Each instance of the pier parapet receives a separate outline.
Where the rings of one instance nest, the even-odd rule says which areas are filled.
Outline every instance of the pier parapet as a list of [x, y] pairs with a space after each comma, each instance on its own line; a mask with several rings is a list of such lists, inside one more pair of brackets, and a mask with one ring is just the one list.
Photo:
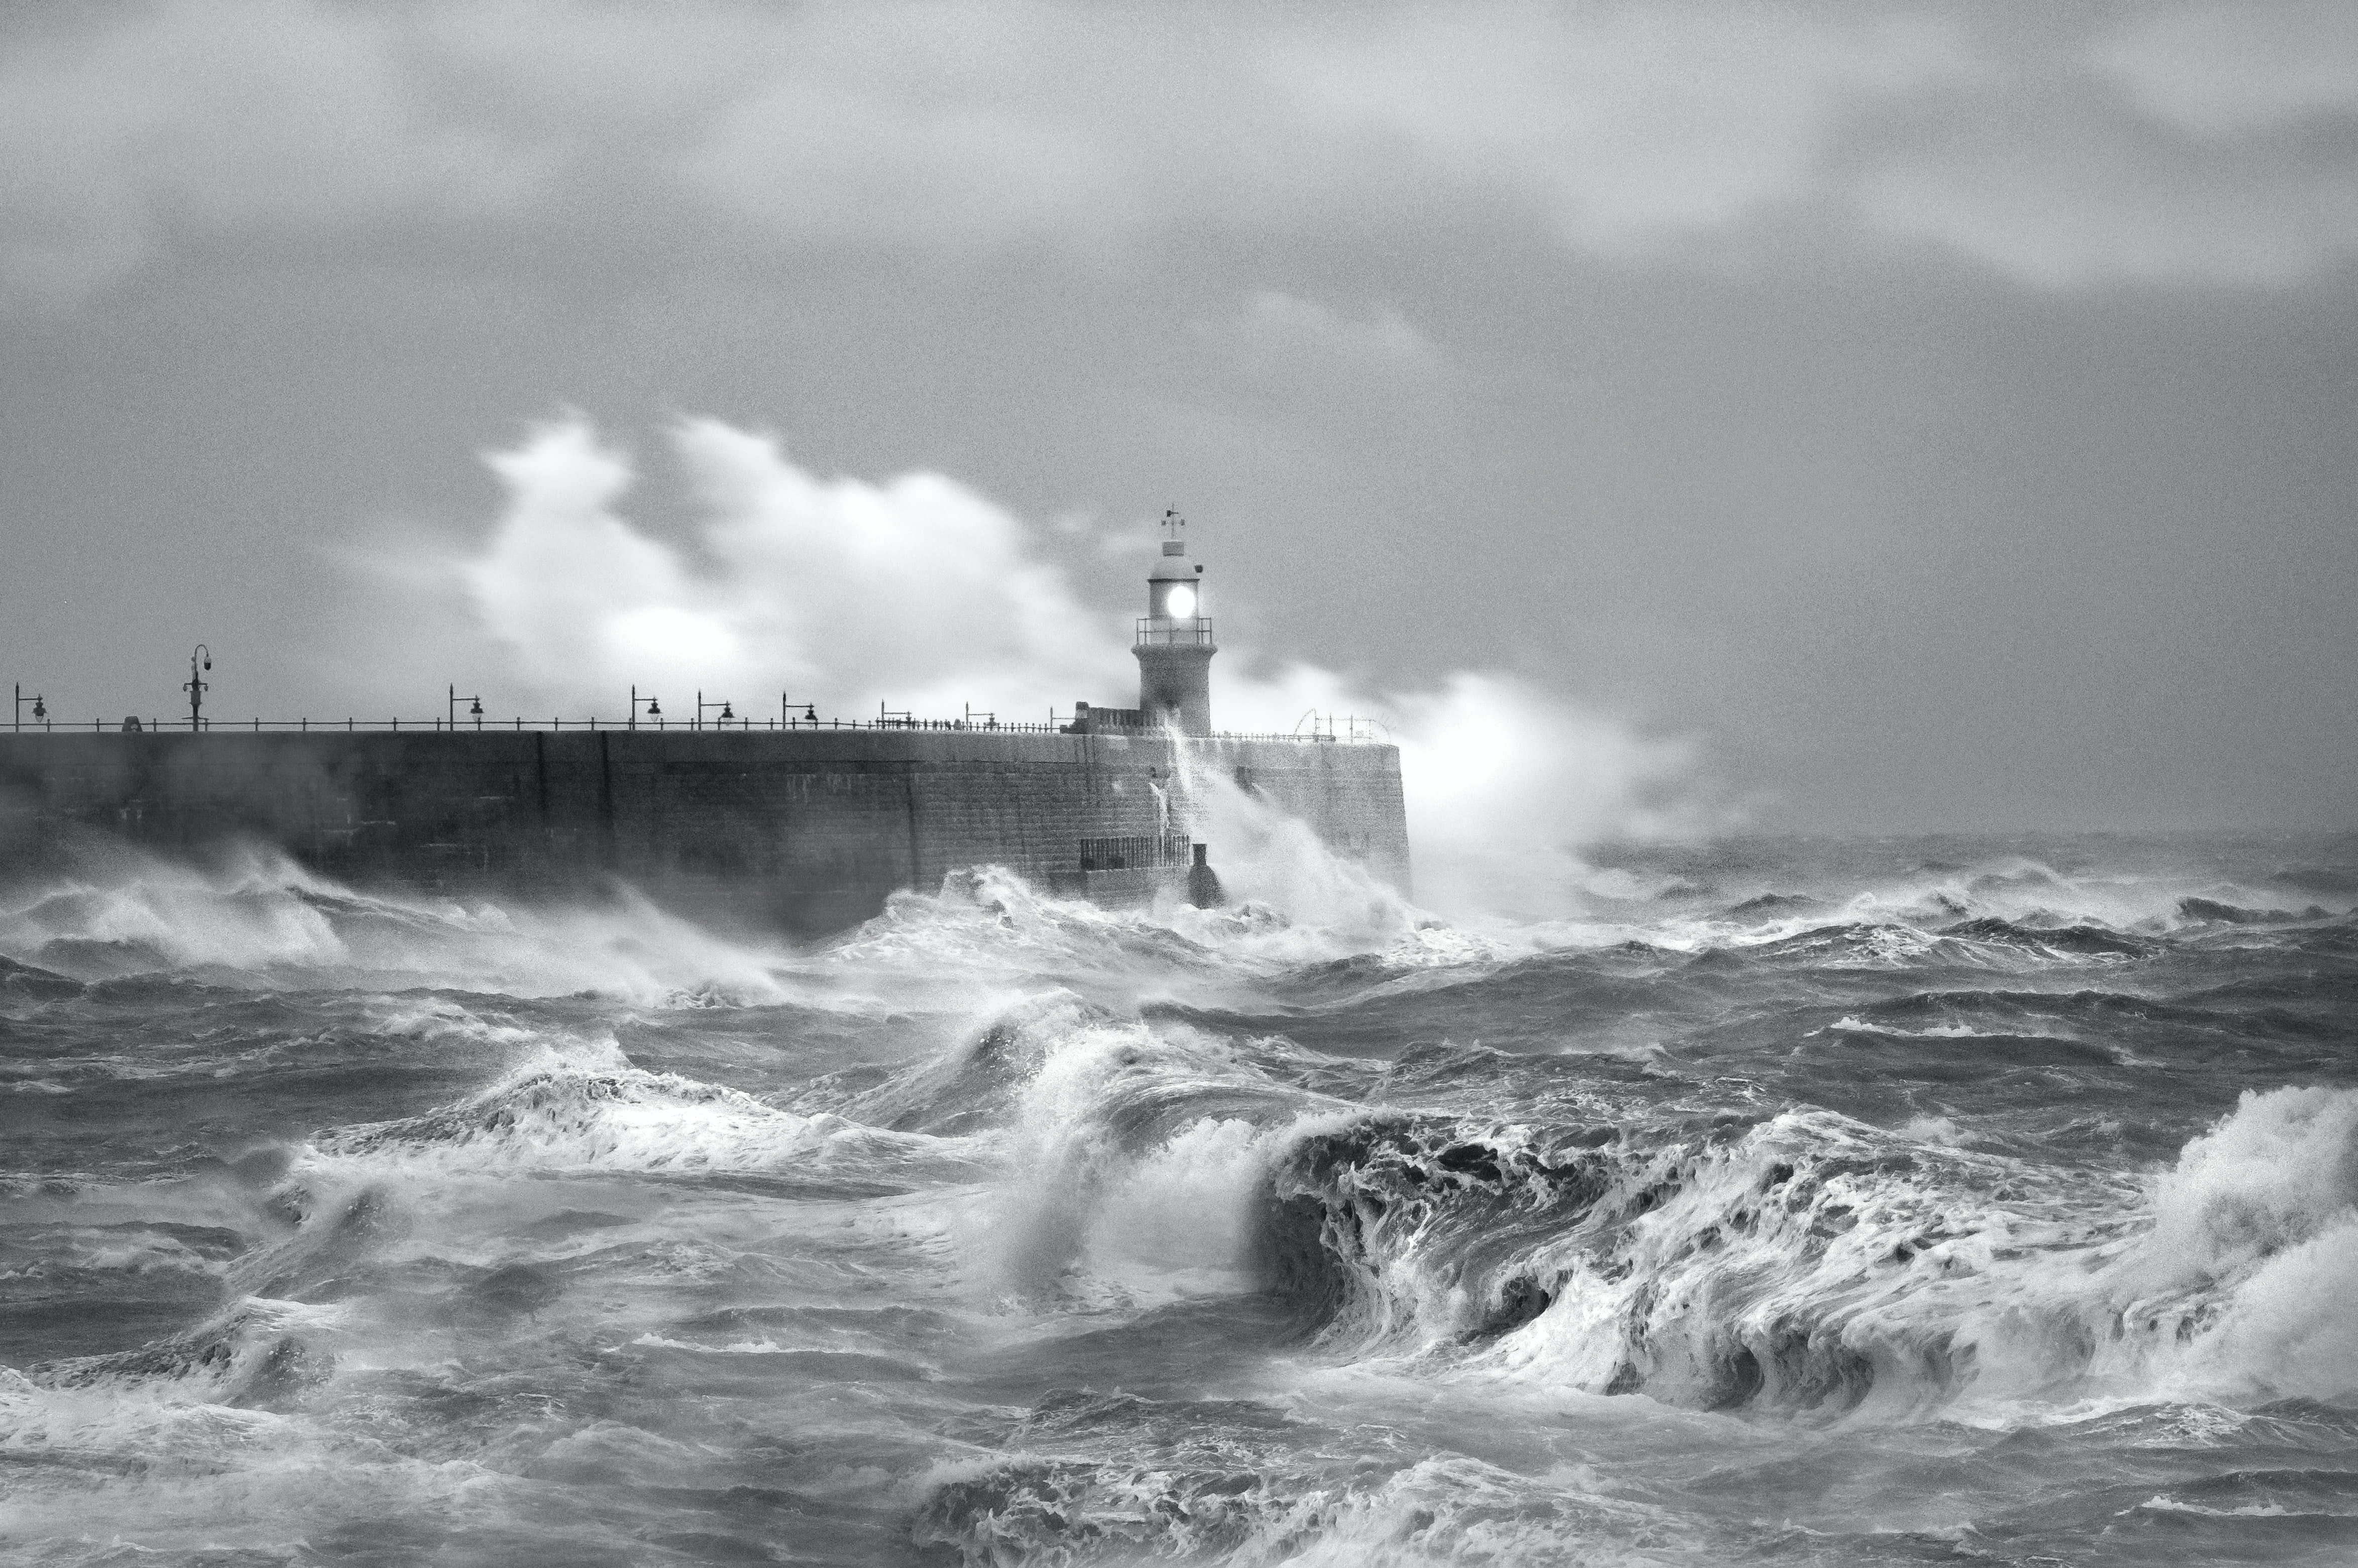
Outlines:
[[896, 889], [938, 890], [952, 871], [1001, 864], [1040, 885], [1116, 903], [1190, 893], [1195, 845], [1168, 803], [1182, 765], [1213, 768], [1405, 890], [1410, 869], [1397, 752], [1385, 745], [1314, 745], [1291, 739], [1182, 741], [1164, 732], [1071, 733], [946, 729], [427, 730], [0, 734], [0, 883], [57, 875], [129, 848], [200, 863], [247, 844], [274, 844], [313, 871], [354, 884], [440, 892], [570, 899], [622, 883], [689, 917], [807, 937], [842, 929], [878, 913]]

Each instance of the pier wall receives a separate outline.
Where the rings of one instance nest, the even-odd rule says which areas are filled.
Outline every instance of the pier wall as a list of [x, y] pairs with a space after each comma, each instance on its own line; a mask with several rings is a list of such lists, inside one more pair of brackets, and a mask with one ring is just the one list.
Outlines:
[[1404, 889], [1410, 872], [1397, 752], [1390, 747], [1110, 735], [998, 735], [980, 730], [628, 730], [0, 735], [0, 878], [59, 870], [122, 845], [200, 860], [261, 840], [339, 881], [440, 892], [565, 897], [627, 882], [665, 906], [703, 920], [810, 937], [872, 916], [897, 888], [931, 889], [961, 866], [1001, 863], [1042, 884], [1079, 871], [1081, 839], [1187, 831], [1185, 791], [1174, 784], [1185, 745], [1190, 767], [1220, 773]]

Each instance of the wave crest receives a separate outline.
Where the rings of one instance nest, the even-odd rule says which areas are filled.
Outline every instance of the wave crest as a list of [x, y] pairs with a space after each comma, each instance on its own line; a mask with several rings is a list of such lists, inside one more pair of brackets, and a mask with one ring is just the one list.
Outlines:
[[677, 1172], [881, 1169], [936, 1159], [941, 1152], [938, 1140], [868, 1126], [827, 1113], [804, 1115], [778, 1108], [740, 1091], [680, 1076], [622, 1066], [599, 1070], [530, 1064], [474, 1097], [416, 1117], [335, 1130], [313, 1140], [309, 1162], [341, 1168], [451, 1176], [594, 1170]]

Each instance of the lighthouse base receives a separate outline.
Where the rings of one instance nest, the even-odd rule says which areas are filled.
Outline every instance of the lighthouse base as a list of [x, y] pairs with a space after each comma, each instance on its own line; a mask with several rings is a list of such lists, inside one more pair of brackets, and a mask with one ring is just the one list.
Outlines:
[[1207, 643], [1140, 645], [1133, 649], [1141, 669], [1140, 707], [1151, 726], [1169, 724], [1188, 737], [1206, 737], [1212, 733], [1207, 666], [1217, 650]]

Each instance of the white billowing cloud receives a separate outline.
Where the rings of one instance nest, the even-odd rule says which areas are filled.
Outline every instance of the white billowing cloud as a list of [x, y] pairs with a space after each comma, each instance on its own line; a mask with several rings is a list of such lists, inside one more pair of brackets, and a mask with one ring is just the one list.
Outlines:
[[1924, 241], [2040, 287], [2154, 279], [2273, 286], [2306, 278], [2358, 253], [2348, 213], [2358, 114], [2358, 27], [2342, 3], [2059, 9], [2032, 25], [1968, 6], [1474, 3], [1312, 12], [1279, 7], [1109, 8], [1069, 0], [791, 8], [726, 0], [633, 5], [569, 0], [433, 0], [374, 8], [309, 0], [157, 0], [136, 6], [38, 9], [0, 30], [0, 282], [63, 297], [106, 283], [185, 240], [246, 234], [287, 244], [385, 233], [473, 259], [483, 226], [520, 243], [564, 228], [568, 263], [851, 250], [940, 265], [1016, 252], [1134, 266], [1146, 245], [1363, 232], [1407, 243], [1436, 223], [1500, 222], [1571, 251], [1638, 265], [1693, 253], [1739, 260], [1763, 234], [1845, 250]]
[[648, 535], [615, 510], [633, 479], [630, 464], [578, 419], [542, 427], [521, 447], [486, 458], [509, 492], [508, 506], [482, 550], [457, 564], [488, 634], [512, 651], [536, 705], [617, 713], [631, 685], [678, 705], [698, 688], [766, 716], [784, 694], [849, 717], [883, 705], [938, 717], [1000, 704], [1008, 718], [1039, 719], [1099, 689], [1129, 659], [1111, 619], [1081, 607], [1059, 571], [1033, 558], [1024, 526], [990, 501], [939, 475], [907, 475], [879, 487], [858, 480], [821, 481], [789, 461], [774, 438], [701, 418], [673, 431], [674, 452], [706, 512], [692, 554]]
[[757, 644], [790, 651], [808, 677], [861, 686], [858, 694], [941, 714], [995, 703], [1026, 719], [1100, 688], [1108, 664], [1128, 663], [1116, 621], [1080, 606], [1062, 571], [1033, 557], [1029, 530], [1013, 515], [950, 479], [930, 474], [906, 474], [878, 487], [851, 478], [821, 482], [786, 460], [774, 439], [701, 418], [681, 426], [676, 449], [712, 518], [706, 534], [724, 582], [741, 585], [741, 621]]
[[[508, 491], [511, 504], [484, 552], [459, 568], [486, 628], [518, 655], [519, 674], [535, 697], [591, 704], [612, 697], [613, 679], [657, 681], [703, 666], [725, 673], [737, 666], [737, 638], [722, 617], [691, 615], [682, 608], [697, 592], [676, 552], [644, 535], [612, 510], [635, 477], [626, 458], [600, 445], [586, 424], [572, 422], [544, 427], [523, 447], [486, 458]], [[719, 653], [719, 665], [701, 665]]]
[[[774, 438], [707, 418], [675, 428], [673, 449], [704, 512], [690, 551], [652, 537], [618, 511], [633, 480], [632, 465], [578, 418], [540, 427], [520, 446], [487, 458], [509, 492], [506, 507], [481, 547], [451, 562], [488, 636], [509, 651], [535, 709], [618, 716], [632, 685], [684, 718], [696, 690], [765, 719], [785, 691], [827, 716], [872, 716], [880, 703], [934, 718], [959, 716], [969, 700], [1007, 719], [1043, 719], [1081, 697], [1122, 703], [1136, 680], [1123, 621], [1082, 603], [1062, 573], [1035, 556], [1033, 532], [1011, 513], [941, 475], [908, 474], [883, 483], [817, 478], [790, 461]], [[1674, 806], [1693, 772], [1693, 744], [1663, 740], [1512, 676], [1463, 671], [1427, 689], [1374, 693], [1332, 671], [1301, 662], [1257, 675], [1250, 651], [1230, 643], [1214, 677], [1217, 721], [1231, 731], [1294, 733], [1310, 715], [1372, 719], [1401, 747], [1422, 903], [1456, 914], [1485, 907], [1529, 914], [1561, 908], [1580, 868], [1571, 850], [1596, 838], [1682, 827]]]

